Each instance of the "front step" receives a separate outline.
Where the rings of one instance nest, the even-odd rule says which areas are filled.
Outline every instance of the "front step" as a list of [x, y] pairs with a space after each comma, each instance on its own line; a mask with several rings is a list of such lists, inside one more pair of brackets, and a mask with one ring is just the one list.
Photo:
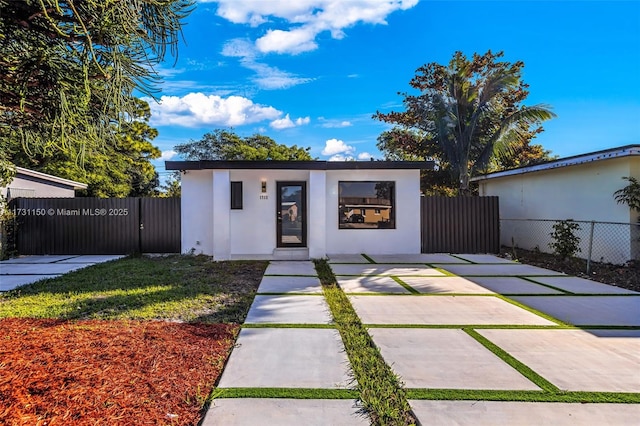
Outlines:
[[289, 248], [278, 248], [274, 249], [273, 254], [273, 260], [309, 260], [309, 249], [305, 247], [293, 247]]

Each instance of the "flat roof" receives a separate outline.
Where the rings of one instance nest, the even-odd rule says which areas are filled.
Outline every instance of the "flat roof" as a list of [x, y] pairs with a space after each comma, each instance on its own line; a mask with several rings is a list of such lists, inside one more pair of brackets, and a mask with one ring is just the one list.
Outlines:
[[87, 189], [87, 184], [67, 179], [62, 178], [48, 174], [20, 167], [16, 167], [16, 176], [19, 174], [30, 177], [48, 181], [56, 183], [60, 185], [72, 187], [74, 189]]
[[478, 176], [472, 178], [471, 181], [478, 181], [509, 176], [565, 167], [605, 160], [630, 156], [640, 156], [640, 145], [628, 145], [620, 147], [557, 159], [529, 166], [500, 171]]
[[203, 160], [199, 161], [165, 161], [165, 170], [195, 170], [218, 169], [258, 169], [299, 170], [322, 170], [393, 169], [415, 169], [432, 170], [436, 164], [432, 161], [320, 161], [277, 161], [273, 160], [259, 161], [250, 161], [240, 160], [232, 161], [210, 160]]

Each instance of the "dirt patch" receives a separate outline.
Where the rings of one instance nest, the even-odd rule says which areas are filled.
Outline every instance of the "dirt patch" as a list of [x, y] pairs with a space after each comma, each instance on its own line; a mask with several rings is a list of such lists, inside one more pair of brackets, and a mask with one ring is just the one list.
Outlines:
[[541, 267], [579, 277], [586, 278], [603, 283], [612, 285], [640, 292], [640, 263], [636, 262], [628, 265], [615, 265], [607, 263], [591, 262], [591, 274], [586, 273], [587, 267], [586, 260], [582, 259], [574, 258], [567, 259], [563, 261], [556, 255], [535, 251], [531, 251], [518, 248], [514, 249], [507, 247], [503, 247], [501, 254], [504, 257], [517, 260], [522, 263]]
[[0, 424], [17, 425], [166, 425], [194, 425], [200, 421], [204, 404], [220, 374], [239, 329], [238, 325], [173, 323], [157, 321], [69, 321], [50, 319], [9, 319], [0, 319]]

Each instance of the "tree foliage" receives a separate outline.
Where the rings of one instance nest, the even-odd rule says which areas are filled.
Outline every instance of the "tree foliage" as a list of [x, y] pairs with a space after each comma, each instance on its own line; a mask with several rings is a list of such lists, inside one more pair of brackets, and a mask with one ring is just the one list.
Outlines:
[[447, 66], [432, 63], [419, 67], [409, 85], [420, 94], [402, 93], [405, 111], [384, 113], [376, 112], [374, 118], [396, 125], [392, 130], [381, 136], [378, 146], [384, 152], [416, 158], [432, 159], [438, 161], [442, 170], [447, 170], [458, 185], [460, 193], [469, 194], [469, 179], [473, 174], [512, 163], [523, 165], [517, 158], [518, 150], [522, 153], [522, 160], [529, 161], [528, 156], [538, 154], [547, 155], [543, 149], [530, 146], [530, 141], [542, 130], [540, 123], [555, 116], [546, 106], [527, 107], [520, 104], [528, 97], [528, 85], [522, 81], [521, 76], [524, 63], [520, 61], [512, 63], [499, 60], [504, 54], [488, 52], [482, 55], [474, 54], [470, 61], [462, 52], [456, 52]]
[[249, 160], [253, 161], [266, 160], [297, 161], [314, 159], [309, 155], [310, 148], [304, 148], [279, 144], [269, 137], [257, 134], [247, 137], [242, 137], [229, 130], [216, 129], [212, 132], [207, 133], [199, 140], [175, 146], [175, 151], [187, 160]]
[[164, 59], [167, 49], [175, 56], [181, 29], [181, 23], [194, 7], [192, 0], [0, 0], [0, 177], [6, 177], [8, 164], [6, 156], [2, 156], [10, 146], [21, 145], [26, 154], [42, 153], [46, 155], [66, 151], [76, 153], [80, 162], [87, 153], [107, 142], [113, 141], [112, 123], [130, 121], [137, 107], [133, 93], [136, 89], [150, 95], [154, 93], [158, 77], [153, 67]]
[[622, 179], [626, 180], [630, 183], [623, 188], [614, 192], [614, 197], [618, 204], [627, 204], [630, 208], [640, 212], [640, 181], [634, 177], [630, 176], [631, 177], [623, 177]]
[[137, 109], [132, 116], [132, 121], [112, 125], [112, 132], [115, 137], [114, 142], [96, 150], [86, 158], [82, 166], [77, 159], [81, 154], [73, 144], [65, 150], [47, 151], [27, 155], [20, 146], [16, 146], [9, 158], [15, 165], [69, 179], [87, 183], [88, 187], [84, 195], [95, 197], [151, 196], [157, 194], [159, 182], [157, 172], [150, 160], [160, 158], [161, 151], [151, 142], [158, 135], [157, 130], [149, 126], [150, 110], [148, 103], [136, 99]]

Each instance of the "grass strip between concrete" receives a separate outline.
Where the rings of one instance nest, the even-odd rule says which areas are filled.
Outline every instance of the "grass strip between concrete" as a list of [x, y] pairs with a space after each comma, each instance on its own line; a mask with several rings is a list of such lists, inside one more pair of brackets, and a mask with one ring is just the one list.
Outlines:
[[555, 402], [578, 403], [640, 403], [640, 394], [636, 393], [594, 392], [575, 391], [559, 392], [532, 391], [496, 390], [471, 390], [449, 389], [407, 389], [407, 397], [411, 400], [466, 400], [532, 402]]
[[324, 260], [314, 260], [315, 266], [322, 284], [326, 300], [330, 308], [337, 328], [341, 335], [352, 369], [363, 410], [367, 413], [373, 425], [401, 425], [416, 424], [416, 419], [412, 412], [406, 397], [406, 391], [398, 377], [384, 360], [380, 352], [360, 320], [347, 297], [336, 283], [336, 279], [328, 263]]
[[377, 262], [375, 260], [363, 253], [361, 254], [369, 263], [376, 264]]
[[526, 365], [518, 360], [507, 352], [474, 330], [469, 328], [463, 328], [463, 331], [473, 338], [505, 362], [543, 390], [552, 393], [559, 393], [560, 389], [545, 379]]
[[280, 398], [303, 399], [356, 399], [359, 395], [357, 391], [346, 389], [331, 389], [309, 388], [219, 388], [214, 391], [213, 399], [226, 398]]
[[420, 294], [420, 292], [409, 285], [396, 276], [391, 276], [392, 279], [412, 294], [416, 295]]

